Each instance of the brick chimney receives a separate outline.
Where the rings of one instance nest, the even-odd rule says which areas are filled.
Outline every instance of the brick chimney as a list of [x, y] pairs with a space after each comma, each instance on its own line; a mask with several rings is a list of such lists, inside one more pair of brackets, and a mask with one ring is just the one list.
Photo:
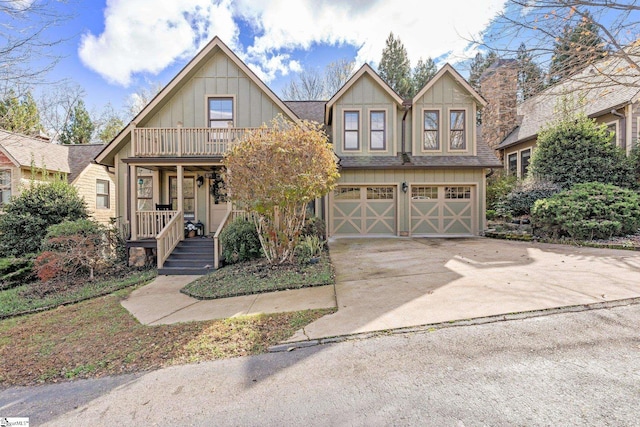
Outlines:
[[498, 145], [517, 125], [517, 62], [513, 59], [499, 59], [486, 69], [480, 78], [480, 92], [489, 104], [482, 110], [482, 122], [481, 129], [483, 141], [489, 145], [492, 149], [496, 150]]

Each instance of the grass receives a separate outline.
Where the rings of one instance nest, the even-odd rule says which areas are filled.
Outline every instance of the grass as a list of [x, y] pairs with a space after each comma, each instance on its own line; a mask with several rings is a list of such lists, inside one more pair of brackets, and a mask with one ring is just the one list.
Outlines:
[[117, 278], [101, 281], [89, 282], [77, 287], [71, 287], [67, 292], [54, 292], [43, 297], [29, 297], [25, 296], [26, 292], [30, 286], [35, 286], [35, 284], [27, 284], [5, 290], [0, 291], [0, 319], [19, 314], [46, 309], [91, 298], [99, 295], [103, 295], [121, 289], [138, 284], [147, 282], [154, 278], [156, 274], [155, 270], [147, 270], [139, 272], [135, 272], [124, 278]]
[[263, 259], [242, 263], [229, 265], [200, 278], [184, 287], [181, 292], [199, 299], [212, 299], [259, 293], [279, 290], [296, 289], [306, 287], [334, 284], [334, 271], [328, 254], [323, 254], [318, 263], [302, 265], [270, 265]]
[[172, 325], [149, 326], [141, 325], [119, 302], [131, 292], [131, 288], [71, 305], [61, 306], [56, 309], [0, 321], [0, 387], [15, 385], [28, 385], [118, 374], [155, 369], [166, 366], [262, 353], [270, 346], [282, 341], [307, 324], [335, 310], [313, 310], [267, 315], [250, 316], [203, 322], [191, 322]]

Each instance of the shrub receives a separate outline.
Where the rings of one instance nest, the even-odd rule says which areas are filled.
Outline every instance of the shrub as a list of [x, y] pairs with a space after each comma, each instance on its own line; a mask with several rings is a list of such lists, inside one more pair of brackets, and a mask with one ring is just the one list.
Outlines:
[[260, 241], [254, 223], [244, 218], [236, 218], [228, 225], [223, 229], [220, 235], [220, 241], [222, 249], [222, 256], [227, 264], [242, 262], [261, 257], [262, 253]]
[[67, 221], [50, 226], [44, 240], [42, 254], [36, 258], [35, 266], [38, 277], [41, 281], [46, 281], [60, 275], [74, 276], [88, 270], [89, 280], [93, 280], [95, 272], [100, 271], [109, 264], [110, 256], [109, 243], [106, 237], [106, 227], [91, 220], [82, 219], [75, 221]]
[[6, 258], [0, 259], [0, 289], [7, 289], [18, 286], [25, 283], [31, 282], [35, 277], [33, 270], [33, 260], [31, 256], [27, 256], [19, 258]]
[[549, 198], [536, 202], [532, 211], [532, 222], [535, 234], [557, 238], [566, 236], [579, 240], [606, 239], [614, 236], [635, 233], [640, 226], [640, 197], [634, 191], [609, 184], [595, 183], [576, 184], [569, 190], [563, 191]]
[[512, 217], [525, 215], [529, 215], [534, 204], [538, 200], [550, 197], [562, 190], [560, 186], [547, 181], [537, 180], [526, 180], [518, 183], [515, 188], [498, 202], [496, 211], [501, 216], [510, 216]]
[[46, 183], [37, 183], [33, 182], [18, 196], [12, 198], [4, 207], [4, 214], [0, 216], [0, 255], [20, 257], [26, 254], [40, 252], [42, 240], [46, 233], [49, 226], [68, 220], [82, 219], [88, 217], [84, 200], [79, 196], [76, 189], [58, 178]]
[[299, 264], [306, 264], [310, 262], [313, 258], [320, 256], [324, 247], [325, 242], [317, 236], [313, 235], [308, 235], [301, 239], [295, 249], [295, 255], [296, 259]]
[[315, 216], [311, 216], [306, 219], [304, 227], [302, 230], [302, 236], [316, 236], [321, 240], [325, 240], [326, 236], [326, 225], [325, 221], [321, 218]]
[[517, 183], [517, 177], [513, 175], [509, 175], [504, 171], [500, 171], [494, 173], [486, 179], [486, 206], [488, 210], [495, 210], [498, 206], [498, 202], [513, 190]]
[[537, 148], [534, 152], [531, 160], [530, 169], [533, 176], [546, 179], [558, 184], [565, 190], [578, 183], [593, 182], [609, 183], [625, 187], [635, 187], [635, 179], [632, 165], [622, 149], [611, 143], [612, 137], [605, 124], [598, 125], [594, 120], [581, 113], [573, 117], [566, 117], [539, 132], [537, 140]]

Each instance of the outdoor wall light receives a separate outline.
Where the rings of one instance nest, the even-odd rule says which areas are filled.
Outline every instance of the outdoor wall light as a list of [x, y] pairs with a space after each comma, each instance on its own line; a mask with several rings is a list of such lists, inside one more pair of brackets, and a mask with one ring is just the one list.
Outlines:
[[401, 187], [403, 192], [406, 193], [407, 193], [408, 189], [408, 184], [405, 182], [403, 182]]
[[137, 182], [140, 187], [142, 187], [144, 183], [144, 182], [143, 178], [138, 178], [138, 181]]
[[204, 183], [204, 177], [202, 176], [198, 176], [196, 181], [197, 183], [198, 188], [200, 188]]

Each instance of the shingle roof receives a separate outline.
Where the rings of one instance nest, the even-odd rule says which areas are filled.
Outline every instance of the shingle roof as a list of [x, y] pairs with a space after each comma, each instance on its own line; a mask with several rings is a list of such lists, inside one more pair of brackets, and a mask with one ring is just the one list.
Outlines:
[[311, 120], [320, 123], [324, 122], [325, 107], [326, 101], [283, 101], [300, 119], [307, 120]]
[[104, 144], [77, 144], [68, 146], [68, 151], [69, 165], [71, 170], [68, 179], [69, 182], [73, 182], [81, 172], [85, 169], [87, 165], [91, 163], [100, 151], [104, 148]]
[[67, 173], [71, 172], [68, 156], [68, 147], [47, 142], [32, 137], [0, 130], [0, 147], [21, 167], [29, 167], [33, 164], [36, 168], [41, 168], [46, 167], [47, 170]]
[[[505, 148], [525, 140], [534, 138], [543, 127], [554, 120], [557, 115], [556, 110], [557, 102], [564, 94], [573, 94], [575, 99], [582, 99], [584, 113], [592, 117], [607, 113], [612, 109], [621, 107], [636, 100], [640, 94], [640, 70], [630, 66], [622, 57], [614, 56], [603, 60], [586, 68], [568, 79], [551, 87], [518, 105], [517, 114], [521, 119], [519, 125], [498, 145], [499, 149]], [[630, 55], [640, 63], [640, 55]]]

